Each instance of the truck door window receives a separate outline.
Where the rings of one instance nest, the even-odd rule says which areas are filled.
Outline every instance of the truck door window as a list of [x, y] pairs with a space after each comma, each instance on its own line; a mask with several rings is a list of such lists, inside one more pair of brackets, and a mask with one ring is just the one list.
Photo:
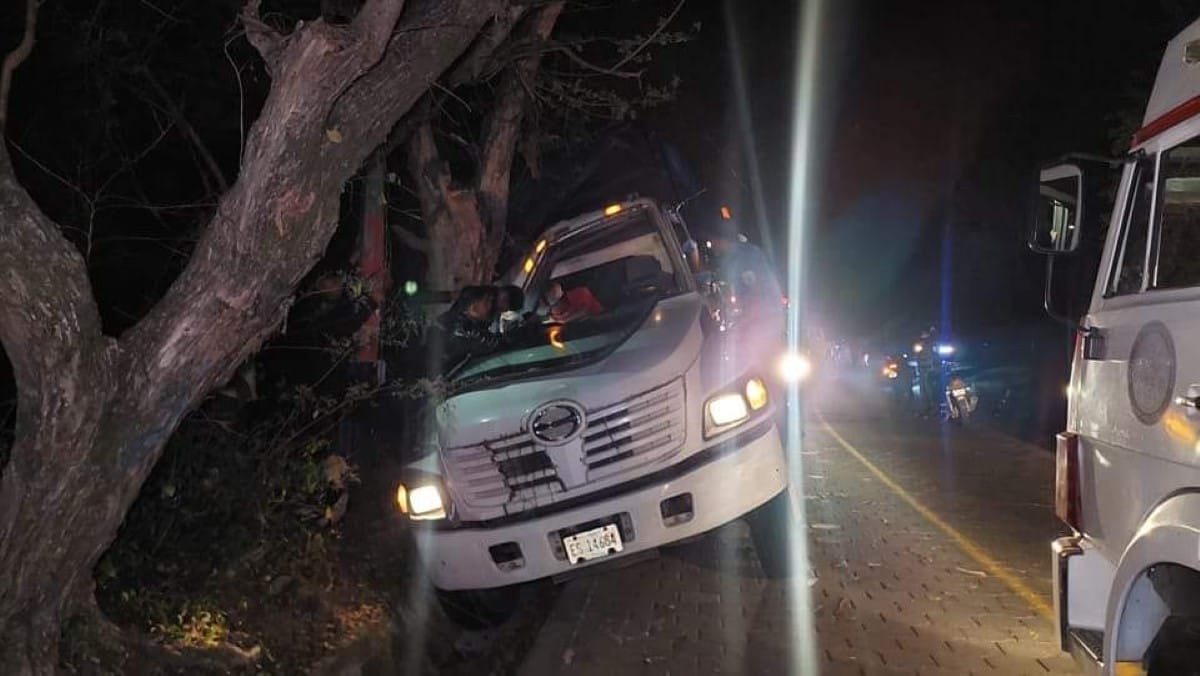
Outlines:
[[1156, 238], [1157, 262], [1151, 287], [1156, 288], [1178, 288], [1200, 285], [1200, 137], [1166, 151], [1162, 156], [1160, 165], [1159, 214], [1159, 225]]
[[1107, 295], [1121, 295], [1141, 292], [1143, 284], [1149, 226], [1151, 219], [1155, 181], [1155, 165], [1153, 156], [1141, 160], [1135, 167], [1127, 204], [1119, 249]]

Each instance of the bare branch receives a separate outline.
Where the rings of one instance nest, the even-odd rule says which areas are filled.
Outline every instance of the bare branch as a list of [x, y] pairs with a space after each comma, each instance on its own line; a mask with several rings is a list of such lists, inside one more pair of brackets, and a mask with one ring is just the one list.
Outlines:
[[262, 20], [259, 11], [261, 0], [247, 0], [242, 13], [242, 21], [247, 39], [260, 55], [266, 64], [269, 73], [274, 76], [280, 51], [288, 39]]
[[26, 0], [26, 7], [25, 28], [21, 41], [15, 49], [6, 56], [0, 69], [0, 135], [4, 131], [6, 123], [9, 96], [12, 77], [15, 71], [28, 57], [34, 45], [38, 4], [38, 0]]
[[679, 0], [679, 2], [669, 15], [661, 22], [657, 29], [653, 32], [637, 47], [611, 68], [614, 70], [618, 70], [633, 59], [657, 38], [673, 20], [685, 4], [686, 0]]
[[147, 102], [169, 115], [191, 143], [207, 169], [215, 180], [221, 192], [227, 191], [229, 186], [226, 178], [215, 158], [195, 129], [190, 123], [178, 105], [154, 75], [147, 67], [144, 71], [144, 77], [160, 101], [156, 103], [152, 101]]
[[639, 79], [644, 75], [644, 70], [634, 71], [623, 71], [594, 64], [586, 60], [569, 47], [563, 46], [558, 46], [549, 50], [556, 53], [560, 53], [568, 57], [570, 60], [584, 68], [603, 75], [621, 78], [635, 79]]

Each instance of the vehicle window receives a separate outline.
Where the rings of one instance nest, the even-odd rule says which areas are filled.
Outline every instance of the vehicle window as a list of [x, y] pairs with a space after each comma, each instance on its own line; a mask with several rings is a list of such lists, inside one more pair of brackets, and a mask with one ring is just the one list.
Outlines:
[[[460, 387], [483, 381], [493, 383], [534, 373], [543, 374], [580, 365], [616, 349], [646, 320], [649, 312], [661, 298], [678, 294], [684, 290], [681, 267], [674, 261], [653, 217], [642, 210], [605, 220], [600, 227], [579, 232], [549, 245], [531, 283], [525, 290], [527, 296], [537, 300], [537, 313], [498, 348], [470, 359], [452, 378]], [[561, 301], [581, 310], [572, 319], [552, 320], [545, 293], [554, 282], [561, 286]]]
[[551, 282], [558, 282], [565, 291], [585, 286], [606, 310], [615, 310], [631, 302], [638, 303], [649, 293], [659, 296], [676, 294], [680, 290], [676, 279], [678, 271], [660, 232], [650, 216], [643, 212], [634, 212], [621, 224], [614, 223], [592, 234], [586, 233], [550, 247], [546, 259], [551, 264], [549, 276], [531, 290], [539, 299]]
[[1142, 159], [1135, 167], [1132, 185], [1128, 198], [1129, 202], [1125, 214], [1125, 225], [1123, 229], [1113, 277], [1109, 286], [1109, 295], [1120, 295], [1141, 292], [1145, 266], [1147, 239], [1153, 204], [1155, 167], [1153, 158]]
[[1159, 227], [1157, 238], [1157, 261], [1153, 288], [1179, 288], [1200, 284], [1200, 139], [1194, 139], [1164, 153], [1160, 162]]

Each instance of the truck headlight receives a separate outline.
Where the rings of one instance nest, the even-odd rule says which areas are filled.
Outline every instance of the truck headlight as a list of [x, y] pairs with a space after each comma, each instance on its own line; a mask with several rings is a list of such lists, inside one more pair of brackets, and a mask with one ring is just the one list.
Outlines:
[[748, 408], [744, 397], [739, 393], [729, 393], [716, 396], [709, 400], [707, 407], [709, 419], [714, 427], [725, 427], [745, 420], [749, 414]]
[[747, 380], [744, 390], [746, 401], [748, 402], [751, 409], [755, 411], [759, 410], [766, 406], [768, 402], [768, 393], [766, 387], [760, 379], [756, 378], [751, 378]]
[[398, 485], [396, 497], [398, 510], [415, 520], [434, 520], [446, 518], [447, 513], [446, 504], [441, 487], [434, 483], [424, 483], [411, 487], [402, 484]]
[[769, 395], [765, 383], [758, 377], [750, 377], [743, 380], [739, 380], [735, 386], [711, 397], [705, 402], [704, 429], [704, 437], [708, 438], [742, 424], [751, 418], [752, 413], [763, 410], [769, 402]]

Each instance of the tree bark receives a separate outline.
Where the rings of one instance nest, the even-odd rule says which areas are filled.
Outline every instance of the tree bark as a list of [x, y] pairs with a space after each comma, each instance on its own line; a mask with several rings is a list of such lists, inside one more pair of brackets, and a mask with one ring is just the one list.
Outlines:
[[[540, 67], [542, 46], [549, 37], [563, 8], [563, 1], [544, 4], [528, 16], [520, 39], [528, 43], [528, 55], [517, 60], [503, 72], [497, 87], [495, 102], [486, 122], [478, 175], [472, 183], [456, 184], [445, 162], [441, 160], [430, 121], [424, 121], [410, 140], [409, 153], [410, 170], [417, 184], [417, 192], [427, 233], [431, 287], [440, 291], [455, 291], [466, 285], [485, 283], [490, 280], [507, 234], [507, 216], [512, 166], [523, 122], [530, 103], [529, 91]], [[495, 51], [495, 34], [501, 30], [506, 34], [505, 24], [498, 20], [450, 75], [452, 84], [462, 84], [468, 81], [464, 73], [483, 74], [475, 53], [482, 48], [489, 54]]]
[[246, 8], [248, 35], [267, 61], [274, 80], [260, 117], [250, 129], [238, 179], [223, 196], [187, 267], [149, 314], [117, 340], [104, 336], [82, 258], [16, 181], [5, 149], [0, 147], [0, 341], [13, 365], [18, 389], [16, 436], [9, 463], [0, 477], [0, 666], [4, 674], [47, 674], [55, 672], [61, 621], [92, 596], [91, 569], [107, 547], [181, 417], [231, 374], [276, 328], [286, 313], [293, 288], [319, 257], [335, 229], [340, 188], [430, 84], [456, 60], [490, 17], [507, 4], [500, 0], [368, 0], [353, 23], [341, 27], [315, 21], [283, 37], [257, 21], [255, 1]]

